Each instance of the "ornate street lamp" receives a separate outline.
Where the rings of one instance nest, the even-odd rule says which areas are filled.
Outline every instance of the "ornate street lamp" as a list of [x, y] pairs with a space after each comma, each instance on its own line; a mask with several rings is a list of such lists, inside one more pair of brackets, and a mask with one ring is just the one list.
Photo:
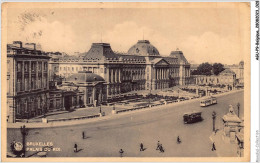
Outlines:
[[22, 152], [23, 153], [22, 156], [25, 157], [25, 138], [28, 134], [28, 130], [26, 128], [24, 124], [23, 126], [21, 126], [20, 130], [22, 135], [22, 139], [23, 141], [22, 140], [23, 145]]
[[149, 97], [149, 108], [151, 105], [151, 90], [150, 88]]
[[213, 131], [215, 131], [215, 126], [216, 112], [214, 110], [212, 113], [213, 127]]
[[239, 117], [240, 110], [240, 103], [237, 103], [238, 115], [239, 118], [240, 116]]

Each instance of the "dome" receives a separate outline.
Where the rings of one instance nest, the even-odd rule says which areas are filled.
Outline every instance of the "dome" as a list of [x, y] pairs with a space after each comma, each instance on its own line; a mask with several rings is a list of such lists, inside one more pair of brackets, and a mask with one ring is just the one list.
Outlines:
[[105, 81], [102, 77], [89, 71], [79, 71], [79, 72], [68, 77], [66, 80], [72, 82], [98, 82]]
[[150, 43], [148, 40], [140, 40], [136, 43], [138, 44], [133, 45], [128, 51], [128, 54], [136, 55], [149, 56], [160, 56], [159, 52], [156, 47], [155, 47], [151, 44]]

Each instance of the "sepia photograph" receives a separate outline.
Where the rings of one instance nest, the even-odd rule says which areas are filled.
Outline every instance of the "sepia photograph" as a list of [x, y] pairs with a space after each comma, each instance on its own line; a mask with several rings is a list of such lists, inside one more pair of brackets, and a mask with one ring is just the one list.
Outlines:
[[179, 3], [175, 2], [159, 3], [146, 2], [70, 3], [19, 3], [15, 2], [2, 5], [2, 110], [2, 160], [19, 162], [24, 161], [168, 161], [249, 161], [250, 157], [250, 2], [202, 2], [198, 3], [186, 2]]

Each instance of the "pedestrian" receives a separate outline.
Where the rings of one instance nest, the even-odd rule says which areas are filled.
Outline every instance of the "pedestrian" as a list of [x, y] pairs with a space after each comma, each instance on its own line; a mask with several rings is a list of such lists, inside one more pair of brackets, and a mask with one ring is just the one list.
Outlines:
[[120, 157], [124, 157], [123, 156], [124, 151], [121, 149], [119, 150], [120, 156]]
[[161, 145], [160, 142], [160, 141], [157, 142], [157, 146], [156, 150], [159, 150]]
[[85, 134], [83, 130], [82, 135], [82, 139], [85, 139]]
[[144, 151], [143, 144], [141, 142], [140, 147], [140, 151]]
[[161, 153], [164, 153], [164, 149], [162, 145], [161, 144], [159, 148]]
[[74, 152], [76, 153], [78, 151], [77, 148], [77, 144], [75, 144], [74, 147]]
[[212, 147], [212, 151], [216, 150], [215, 143], [216, 142], [213, 142]]
[[178, 135], [177, 139], [177, 143], [180, 144], [181, 142], [181, 141]]

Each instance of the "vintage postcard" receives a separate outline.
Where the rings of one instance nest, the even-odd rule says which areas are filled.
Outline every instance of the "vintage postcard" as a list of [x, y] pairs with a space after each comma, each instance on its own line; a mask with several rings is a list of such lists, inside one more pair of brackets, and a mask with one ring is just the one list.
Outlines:
[[128, 2], [92, 3], [24, 3], [3, 3], [2, 8], [2, 107], [2, 161], [32, 161], [36, 162], [41, 161], [145, 161], [230, 161], [250, 161], [250, 21], [250, 2], [178, 3], [174, 2], [160, 3]]

